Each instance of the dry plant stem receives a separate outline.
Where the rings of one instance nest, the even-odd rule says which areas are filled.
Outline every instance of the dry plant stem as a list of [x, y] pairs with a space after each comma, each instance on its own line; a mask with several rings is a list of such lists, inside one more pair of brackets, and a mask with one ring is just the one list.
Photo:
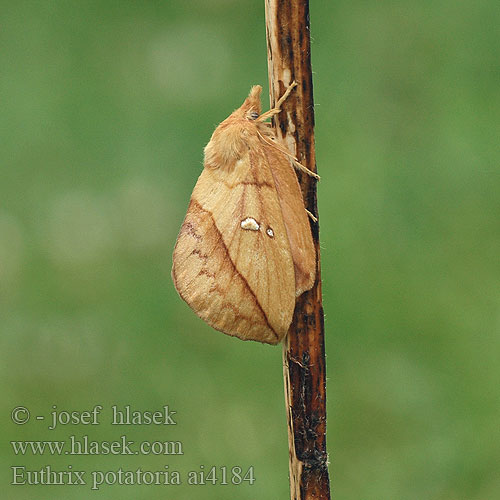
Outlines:
[[[326, 445], [326, 382], [323, 315], [320, 274], [320, 261], [318, 224], [311, 219], [311, 227], [317, 254], [317, 265], [316, 282], [311, 290], [301, 295], [297, 301], [293, 320], [284, 343], [284, 379], [288, 426], [290, 461], [290, 491], [292, 500], [331, 499], [330, 494]], [[294, 79], [299, 83], [282, 106], [282, 112], [272, 117], [278, 136], [306, 169], [316, 172], [314, 141], [314, 116], [311, 67], [310, 60], [309, 11], [308, 0], [266, 0], [266, 19], [271, 108], [276, 107], [277, 101]], [[307, 210], [317, 219], [316, 180], [299, 170], [298, 176]]]

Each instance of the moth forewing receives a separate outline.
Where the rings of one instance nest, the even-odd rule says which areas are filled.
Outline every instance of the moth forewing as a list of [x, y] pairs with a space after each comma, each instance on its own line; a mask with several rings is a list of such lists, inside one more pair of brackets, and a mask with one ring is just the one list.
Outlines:
[[296, 296], [313, 286], [315, 275], [315, 252], [308, 219], [296, 175], [286, 155], [262, 138], [263, 132], [268, 137], [273, 134], [266, 124], [255, 119], [260, 115], [260, 86], [254, 86], [244, 103], [217, 127], [205, 149], [204, 168], [193, 191], [189, 207], [174, 249], [172, 274], [175, 286], [181, 296], [200, 317], [213, 327], [225, 333], [244, 339], [276, 344], [286, 335], [292, 319]]

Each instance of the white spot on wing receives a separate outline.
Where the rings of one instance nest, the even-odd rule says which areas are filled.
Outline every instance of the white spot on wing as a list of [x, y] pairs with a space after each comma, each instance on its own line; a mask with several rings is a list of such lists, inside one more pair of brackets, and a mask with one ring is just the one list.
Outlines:
[[241, 221], [241, 228], [247, 230], [257, 231], [261, 228], [257, 221], [254, 218], [248, 217], [247, 218]]
[[267, 235], [272, 238], [274, 237], [274, 233], [272, 229], [273, 228], [268, 227], [266, 231]]

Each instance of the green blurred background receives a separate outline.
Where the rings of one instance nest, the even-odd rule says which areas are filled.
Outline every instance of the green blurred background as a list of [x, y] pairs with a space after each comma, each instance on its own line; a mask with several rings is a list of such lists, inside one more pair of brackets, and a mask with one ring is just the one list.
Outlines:
[[[216, 125], [241, 103], [252, 83], [267, 86], [264, 1], [92, 1], [0, 1], [0, 327], [2, 499], [288, 499], [288, 458], [280, 348], [234, 340], [210, 329], [179, 299], [170, 280], [171, 252], [194, 184], [202, 167], [202, 150]], [[311, 2], [311, 15], [319, 191], [328, 381], [328, 444], [334, 498], [341, 500], [488, 500], [500, 497], [499, 176], [499, 8], [495, 0], [339, 2]], [[106, 486], [93, 493], [88, 486], [12, 486], [12, 464], [36, 471], [48, 464], [57, 470], [142, 470], [199, 470], [201, 465], [254, 467], [254, 485]], [[97, 440], [179, 440], [184, 446], [184, 456], [14, 456], [9, 440], [64, 440], [71, 434]], [[176, 412], [177, 425], [118, 428], [108, 425], [112, 404], [153, 411], [167, 404]], [[48, 415], [52, 409], [87, 410], [98, 404], [105, 406], [100, 426], [67, 426], [51, 431], [33, 416]], [[10, 421], [10, 411], [19, 404], [30, 408], [33, 420], [22, 427]]]

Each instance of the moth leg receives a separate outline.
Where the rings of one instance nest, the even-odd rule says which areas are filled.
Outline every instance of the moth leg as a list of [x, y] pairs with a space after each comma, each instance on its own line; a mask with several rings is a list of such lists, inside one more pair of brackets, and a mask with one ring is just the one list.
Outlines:
[[297, 161], [297, 159], [290, 155], [293, 164], [296, 169], [305, 173], [311, 177], [315, 178], [316, 180], [320, 180], [320, 176], [303, 165]]
[[297, 81], [293, 81], [289, 86], [285, 92], [278, 101], [275, 106], [275, 107], [262, 114], [258, 117], [256, 121], [260, 122], [264, 121], [281, 112], [281, 106], [290, 94], [293, 88], [297, 86]]
[[[297, 86], [297, 82], [293, 81], [289, 86], [285, 92], [277, 102], [275, 107], [260, 115], [256, 120], [258, 122], [263, 122], [269, 118], [277, 114], [281, 111], [281, 106], [288, 97], [293, 89]], [[287, 151], [278, 146], [274, 143], [269, 142], [259, 133], [262, 139], [267, 143], [276, 147], [285, 154], [289, 156], [295, 168], [320, 181], [319, 175], [309, 169], [301, 164], [296, 158]], [[265, 126], [271, 127], [271, 123], [264, 123]]]
[[277, 114], [281, 112], [281, 108], [276, 107], [269, 110], [258, 117], [256, 121], [261, 122], [268, 119]]
[[276, 108], [280, 109], [280, 108], [283, 103], [287, 98], [293, 89], [294, 88], [298, 85], [296, 81], [293, 81], [289, 86], [283, 95], [278, 101], [275, 107]]
[[307, 214], [311, 219], [312, 221], [316, 223], [318, 220], [309, 210], [305, 209], [305, 210]]
[[284, 148], [276, 143], [274, 140], [270, 141], [265, 138], [258, 130], [257, 133], [265, 143], [274, 147], [284, 154], [289, 157], [294, 167], [298, 170], [303, 171], [303, 172], [319, 181], [320, 180], [320, 176], [303, 165], [290, 153]]

